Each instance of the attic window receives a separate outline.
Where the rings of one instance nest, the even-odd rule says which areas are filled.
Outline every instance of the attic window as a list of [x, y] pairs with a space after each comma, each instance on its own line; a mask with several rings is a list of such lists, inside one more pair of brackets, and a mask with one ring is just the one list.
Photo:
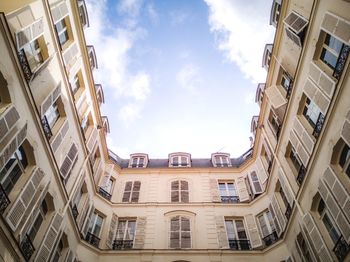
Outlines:
[[212, 154], [212, 158], [213, 166], [216, 167], [232, 167], [230, 160], [230, 158], [229, 154], [214, 154], [213, 156]]
[[169, 158], [170, 162], [169, 163], [169, 167], [190, 167], [190, 155], [188, 154], [171, 154]]
[[285, 26], [285, 30], [288, 37], [296, 44], [301, 47], [304, 39], [305, 34], [305, 30], [308, 24], [308, 20], [303, 17], [295, 12], [293, 10], [284, 20]]
[[139, 154], [137, 155], [131, 155], [129, 163], [129, 168], [142, 168], [147, 166], [147, 161], [148, 158], [146, 154], [139, 155]]

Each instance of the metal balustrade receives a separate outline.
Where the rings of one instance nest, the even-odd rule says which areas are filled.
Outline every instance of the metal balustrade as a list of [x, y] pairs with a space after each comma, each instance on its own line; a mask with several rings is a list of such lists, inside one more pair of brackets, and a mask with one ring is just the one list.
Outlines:
[[113, 250], [130, 249], [134, 248], [133, 247], [133, 240], [114, 240], [112, 248], [113, 248]]
[[333, 249], [333, 251], [340, 262], [341, 261], [345, 261], [345, 259], [347, 256], [350, 250], [350, 246], [347, 243], [343, 236], [340, 236], [340, 237], [335, 245]]
[[325, 119], [324, 115], [321, 113], [320, 112], [315, 126], [312, 134], [316, 139], [318, 138], [321, 132]]
[[101, 238], [99, 238], [93, 234], [89, 232], [88, 232], [85, 238], [86, 241], [97, 248], [99, 247], [100, 239]]
[[264, 239], [262, 239], [266, 247], [267, 247], [273, 244], [279, 240], [277, 233], [275, 231], [270, 234], [264, 237], [262, 238]]
[[229, 246], [231, 250], [249, 250], [251, 249], [250, 242], [249, 240], [243, 240], [229, 239]]
[[112, 196], [112, 195], [101, 187], [99, 187], [99, 191], [98, 192], [101, 196], [110, 201]]
[[47, 139], [47, 140], [51, 140], [50, 139], [53, 135], [49, 124], [46, 116], [45, 115], [41, 118], [41, 122], [45, 135]]
[[334, 77], [338, 80], [339, 80], [341, 76], [345, 66], [346, 62], [347, 59], [350, 52], [350, 46], [343, 44], [334, 69], [333, 73], [333, 77]]
[[237, 196], [221, 196], [221, 202], [224, 203], [239, 203], [239, 197]]
[[26, 234], [21, 242], [20, 247], [22, 253], [26, 261], [29, 261], [35, 250], [34, 246], [28, 234]]
[[3, 214], [4, 212], [11, 202], [8, 197], [5, 190], [3, 188], [1, 184], [0, 185], [0, 214]]

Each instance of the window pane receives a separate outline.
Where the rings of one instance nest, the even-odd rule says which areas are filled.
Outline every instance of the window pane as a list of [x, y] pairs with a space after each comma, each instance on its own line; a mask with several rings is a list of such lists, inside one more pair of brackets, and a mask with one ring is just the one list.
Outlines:
[[181, 231], [190, 231], [190, 220], [188, 218], [182, 217], [181, 218]]
[[325, 44], [327, 45], [338, 54], [340, 53], [343, 43], [332, 36], [328, 34], [327, 35], [325, 39]]
[[20, 146], [16, 152], [16, 154], [21, 163], [23, 168], [26, 168], [28, 164], [27, 158], [24, 150], [23, 146]]
[[333, 242], [333, 243], [337, 243], [338, 240], [340, 236], [335, 228], [327, 213], [325, 213], [323, 218], [322, 220]]
[[119, 221], [117, 229], [116, 238], [118, 240], [122, 240], [124, 238], [124, 234], [126, 227], [126, 221]]
[[43, 218], [41, 214], [39, 213], [32, 227], [29, 232], [29, 234], [28, 234], [31, 241], [33, 242], [34, 239], [37, 234], [37, 232], [38, 232], [43, 221]]
[[190, 232], [182, 232], [181, 235], [181, 248], [190, 248], [191, 246], [191, 239]]
[[320, 57], [322, 61], [333, 69], [335, 68], [337, 60], [337, 56], [336, 56], [332, 53], [326, 49], [324, 48], [323, 48], [321, 53], [321, 57]]
[[126, 234], [125, 235], [125, 240], [133, 240], [134, 238], [135, 231], [136, 225], [136, 221], [128, 221], [128, 225]]
[[226, 220], [225, 222], [226, 228], [228, 239], [236, 239], [233, 223], [234, 222], [230, 220]]
[[179, 248], [180, 246], [180, 232], [171, 232], [170, 235], [170, 248]]
[[268, 235], [269, 235], [270, 232], [269, 231], [265, 220], [264, 215], [260, 215], [258, 218], [259, 222], [263, 237], [264, 237]]
[[180, 229], [180, 218], [181, 217], [177, 216], [171, 219], [171, 221], [170, 230], [173, 231], [179, 231]]

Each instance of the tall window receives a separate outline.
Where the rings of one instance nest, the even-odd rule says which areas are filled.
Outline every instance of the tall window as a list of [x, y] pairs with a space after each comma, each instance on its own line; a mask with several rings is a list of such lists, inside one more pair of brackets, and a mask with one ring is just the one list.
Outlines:
[[133, 181], [128, 181], [127, 183], [126, 181], [123, 197], [122, 202], [138, 202], [139, 198], [141, 183], [140, 181], [136, 181], [132, 182]]
[[226, 230], [229, 243], [230, 249], [239, 250], [249, 250], [250, 246], [248, 238], [244, 227], [244, 223], [242, 219], [227, 219], [226, 217], [225, 222]]
[[137, 168], [144, 167], [144, 162], [145, 158], [143, 157], [133, 157], [132, 160], [132, 168]]
[[133, 247], [133, 243], [135, 235], [136, 224], [136, 220], [134, 219], [119, 219], [117, 229], [114, 245], [114, 249], [131, 248]]
[[289, 206], [289, 203], [283, 190], [282, 186], [280, 186], [279, 191], [281, 197], [285, 206], [285, 207]]
[[0, 182], [7, 195], [9, 194], [18, 180], [25, 171], [25, 169], [28, 165], [27, 157], [24, 150], [23, 145], [21, 145], [15, 152], [11, 157], [3, 168], [0, 172]]
[[344, 143], [342, 148], [341, 151], [338, 162], [340, 167], [341, 167], [344, 173], [350, 178], [350, 147], [345, 143]]
[[299, 171], [302, 165], [302, 163], [300, 159], [293, 146], [291, 146], [291, 149], [289, 155], [291, 161], [296, 172], [300, 172]]
[[101, 232], [103, 221], [103, 217], [99, 214], [95, 212], [92, 216], [90, 222], [88, 230], [89, 233], [97, 237], [99, 237]]
[[81, 86], [79, 78], [78, 73], [77, 73], [72, 80], [71, 85], [71, 87], [73, 94], [76, 94], [77, 90], [78, 91]]
[[318, 206], [318, 210], [317, 210], [325, 227], [328, 232], [330, 237], [332, 240], [335, 245], [339, 239], [341, 235], [338, 228], [337, 228], [336, 224], [333, 220], [326, 207], [325, 202], [321, 199]]
[[171, 202], [182, 202], [186, 203], [189, 202], [189, 189], [188, 182], [186, 181], [181, 180], [177, 181], [173, 181], [171, 184]]
[[46, 200], [44, 199], [41, 204], [39, 208], [39, 211], [31, 227], [30, 227], [28, 235], [31, 241], [33, 242], [39, 230], [46, 215], [48, 211]]
[[55, 28], [57, 33], [60, 44], [62, 46], [68, 41], [69, 37], [67, 29], [67, 27], [66, 22], [64, 17], [63, 19], [58, 22], [55, 24]]
[[343, 43], [334, 37], [326, 33], [325, 37], [320, 56], [320, 58], [323, 62], [324, 63], [332, 69], [335, 69], [336, 64], [341, 50], [343, 45]]
[[270, 123], [272, 128], [275, 135], [277, 136], [278, 133], [280, 128], [281, 123], [280, 122], [277, 115], [275, 113], [271, 108], [270, 112], [269, 117], [268, 119]]
[[229, 182], [219, 182], [218, 184], [220, 193], [221, 201], [221, 202], [228, 203], [238, 203], [239, 201], [239, 197], [238, 197], [235, 185], [233, 181]]
[[313, 101], [308, 98], [306, 98], [305, 104], [303, 110], [303, 114], [309, 123], [312, 127], [313, 128], [315, 128], [318, 119], [320, 114], [322, 114], [319, 108]]
[[25, 54], [31, 70], [32, 72], [36, 70], [43, 62], [44, 61], [41, 48], [39, 42], [39, 38], [38, 38], [29, 43], [22, 47]]
[[170, 219], [170, 248], [191, 248], [191, 230], [190, 219], [186, 217], [180, 216], [176, 216]]
[[278, 239], [278, 237], [275, 228], [272, 216], [268, 209], [267, 210], [257, 216], [263, 239], [265, 246], [269, 246], [276, 242]]
[[51, 261], [55, 262], [59, 262], [60, 258], [63, 254], [64, 244], [62, 239], [60, 239], [55, 251], [54, 250], [53, 260]]
[[52, 129], [54, 125], [57, 121], [60, 116], [59, 110], [58, 107], [57, 99], [48, 109], [45, 113], [45, 116], [50, 127]]
[[304, 237], [301, 232], [297, 235], [297, 237], [296, 241], [299, 253], [305, 260], [306, 261], [313, 261], [309, 248], [304, 238]]

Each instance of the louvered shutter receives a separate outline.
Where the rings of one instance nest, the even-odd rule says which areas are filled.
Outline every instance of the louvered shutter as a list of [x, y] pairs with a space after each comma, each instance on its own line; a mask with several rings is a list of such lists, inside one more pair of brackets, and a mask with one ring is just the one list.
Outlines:
[[253, 171], [248, 174], [249, 181], [251, 185], [251, 187], [253, 191], [254, 195], [261, 194], [263, 191], [262, 186], [257, 175], [255, 171]]
[[322, 93], [318, 87], [308, 78], [304, 86], [304, 92], [307, 96], [309, 98], [316, 104], [324, 116], [327, 112], [328, 108], [330, 104], [330, 99]]
[[304, 166], [305, 167], [306, 167], [309, 161], [310, 157], [310, 155], [306, 150], [295, 133], [296, 132], [293, 128], [290, 132], [290, 141], [292, 145], [300, 159]]
[[325, 243], [319, 230], [316, 225], [312, 216], [310, 213], [306, 213], [303, 217], [302, 220], [303, 226], [307, 235], [309, 241], [312, 245], [320, 261], [328, 262], [329, 261], [333, 261], [333, 258], [332, 258], [328, 249]]
[[110, 226], [106, 242], [107, 247], [111, 249], [112, 249], [113, 245], [114, 238], [115, 236], [116, 228], [118, 220], [118, 216], [114, 213], [113, 212], [110, 224]]
[[91, 153], [93, 149], [96, 142], [97, 137], [98, 133], [97, 129], [95, 128], [93, 128], [93, 130], [90, 136], [86, 145], [89, 152]]
[[20, 118], [19, 114], [16, 109], [14, 105], [11, 105], [4, 113], [0, 115], [0, 141], [7, 135], [8, 131], [10, 131], [15, 125], [19, 119]]
[[283, 213], [278, 201], [275, 195], [272, 196], [271, 202], [275, 212], [275, 214], [278, 220], [280, 225], [281, 225], [281, 230], [284, 231], [286, 227], [287, 223], [285, 216]]
[[59, 83], [48, 95], [43, 101], [40, 105], [40, 109], [41, 115], [42, 117], [50, 107], [59, 97], [61, 94], [61, 82], [59, 82]]
[[12, 230], [15, 231], [19, 225], [24, 215], [26, 210], [36, 195], [39, 190], [43, 190], [39, 186], [44, 176], [43, 171], [39, 168], [35, 168], [30, 178], [27, 182], [14, 203], [10, 209], [6, 217], [6, 221]]
[[85, 237], [88, 232], [91, 220], [91, 218], [93, 214], [95, 209], [91, 201], [91, 205], [89, 207], [89, 212], [88, 210], [87, 214], [84, 224], [82, 231], [82, 233], [84, 237], [85, 239]]
[[66, 181], [69, 176], [72, 169], [77, 159], [78, 155], [78, 150], [75, 144], [76, 143], [73, 143], [70, 148], [67, 155], [63, 161], [62, 165], [61, 163], [60, 171], [62, 178]]
[[314, 139], [305, 128], [300, 121], [299, 117], [295, 118], [293, 125], [293, 128], [297, 136], [299, 137], [303, 144], [305, 148], [308, 152], [308, 154], [311, 154], [313, 150], [315, 142]]
[[179, 181], [174, 181], [172, 182], [171, 183], [171, 202], [179, 202]]
[[254, 216], [251, 214], [245, 216], [245, 220], [250, 238], [250, 243], [252, 247], [253, 248], [257, 248], [262, 246], [262, 241], [259, 232]]
[[272, 218], [277, 235], [279, 236], [283, 233], [282, 232], [281, 226], [276, 215], [273, 207], [272, 204], [269, 204], [268, 208]]
[[292, 12], [288, 14], [288, 16], [284, 19], [284, 23], [292, 30], [297, 34], [298, 34], [307, 26], [308, 22], [308, 20], [303, 17], [295, 12], [293, 10]]
[[130, 201], [130, 197], [132, 188], [132, 184], [134, 184], [130, 181], [129, 181], [127, 182], [126, 182], [124, 190], [123, 199], [122, 197], [122, 202], [128, 202]]
[[240, 202], [245, 202], [250, 200], [249, 192], [246, 185], [245, 180], [243, 176], [236, 178], [236, 183], [237, 191], [239, 198]]
[[226, 232], [226, 230], [224, 222], [224, 218], [221, 216], [216, 216], [215, 218], [217, 234], [218, 240], [219, 248], [228, 248], [229, 246], [228, 240]]
[[58, 213], [56, 213], [52, 220], [50, 225], [44, 237], [37, 254], [35, 261], [44, 262], [48, 261], [50, 255], [60, 231], [62, 222], [63, 222], [63, 216]]
[[77, 59], [77, 56], [79, 52], [78, 48], [76, 43], [74, 41], [65, 51], [64, 49], [63, 58], [64, 62], [66, 66], [68, 73], [72, 67], [75, 63]]
[[324, 31], [328, 32], [333, 35], [340, 39], [343, 43], [348, 43], [349, 39], [349, 35], [348, 32], [350, 32], [350, 22], [330, 12], [326, 12], [326, 14], [324, 15], [321, 27]]
[[139, 249], [143, 249], [144, 247], [145, 238], [146, 232], [146, 228], [147, 218], [145, 217], [138, 217], [136, 223], [136, 230], [135, 235], [134, 248]]
[[54, 24], [55, 24], [63, 18], [68, 15], [68, 9], [66, 4], [65, 1], [62, 1], [62, 2], [55, 6], [56, 7], [51, 8], [51, 12]]
[[290, 206], [293, 207], [294, 201], [294, 193], [293, 193], [288, 185], [288, 183], [287, 179], [280, 169], [278, 172], [278, 178], [280, 182], [280, 184]]
[[75, 256], [72, 250], [69, 249], [68, 253], [67, 254], [65, 262], [75, 262], [76, 260], [75, 261]]
[[32, 24], [22, 29], [16, 33], [16, 41], [18, 50], [22, 49], [24, 45], [25, 45], [36, 39], [44, 33], [44, 26], [43, 19], [41, 18], [32, 23]]
[[221, 202], [220, 191], [219, 193], [218, 187], [218, 183], [216, 179], [209, 179], [209, 183], [211, 196], [212, 202]]
[[131, 198], [131, 202], [138, 202], [139, 198], [141, 183], [140, 181], [134, 181], [133, 184], [133, 188]]
[[256, 171], [258, 176], [259, 176], [261, 184], [264, 184], [268, 178], [268, 176], [264, 167], [261, 161], [261, 158], [260, 157], [256, 159], [256, 163], [257, 169]]
[[309, 69], [309, 78], [330, 98], [332, 98], [335, 88], [336, 83], [334, 79], [331, 77], [324, 71], [313, 61], [311, 61]]
[[81, 232], [83, 231], [83, 228], [85, 220], [88, 216], [88, 212], [89, 212], [92, 205], [92, 201], [89, 195], [88, 194], [83, 205], [81, 212], [78, 217], [78, 226]]
[[277, 109], [282, 106], [286, 104], [287, 103], [287, 99], [283, 96], [277, 87], [278, 86], [269, 86], [265, 91], [265, 93], [269, 99], [270, 103], [272, 104], [273, 108]]
[[300, 37], [295, 33], [287, 27], [285, 27], [285, 32], [288, 38], [292, 40], [292, 42], [294, 42], [297, 46], [302, 47], [302, 45]]
[[61, 128], [56, 136], [52, 141], [51, 143], [51, 147], [54, 152], [56, 152], [61, 144], [65, 137], [68, 132], [69, 128], [69, 123], [67, 119], [66, 118]]

